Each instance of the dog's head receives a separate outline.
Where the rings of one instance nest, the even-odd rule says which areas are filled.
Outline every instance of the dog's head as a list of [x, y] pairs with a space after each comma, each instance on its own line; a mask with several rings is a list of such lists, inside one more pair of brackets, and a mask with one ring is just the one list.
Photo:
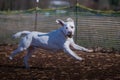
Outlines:
[[74, 34], [75, 28], [74, 22], [73, 19], [69, 18], [68, 17], [66, 22], [62, 21], [64, 20], [58, 19], [55, 21], [60, 24], [62, 27], [62, 31], [64, 32], [65, 36], [70, 37], [68, 38], [72, 38]]

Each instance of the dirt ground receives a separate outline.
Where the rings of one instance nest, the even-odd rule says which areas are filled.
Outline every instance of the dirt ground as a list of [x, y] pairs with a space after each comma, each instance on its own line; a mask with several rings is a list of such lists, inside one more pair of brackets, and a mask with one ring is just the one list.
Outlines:
[[24, 68], [23, 59], [24, 54], [25, 56], [26, 51], [14, 57], [14, 58], [12, 61], [8, 59], [8, 57], [13, 50], [18, 46], [14, 45], [1, 45], [0, 48], [0, 80], [120, 80], [120, 53], [87, 53], [79, 51], [75, 51], [78, 55], [84, 58], [84, 60], [83, 61], [79, 61], [74, 59], [70, 56], [69, 55], [62, 52], [55, 53], [51, 53], [45, 50], [39, 49], [36, 50], [32, 56], [29, 61], [30, 67], [30, 69], [26, 69]]

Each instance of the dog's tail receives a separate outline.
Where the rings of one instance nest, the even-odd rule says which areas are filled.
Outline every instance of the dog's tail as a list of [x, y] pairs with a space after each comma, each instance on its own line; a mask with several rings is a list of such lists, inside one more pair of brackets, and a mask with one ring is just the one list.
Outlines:
[[27, 35], [28, 34], [32, 32], [28, 31], [19, 31], [21, 32], [17, 32], [17, 33], [13, 35], [13, 39], [14, 37], [15, 39], [20, 37], [23, 36]]

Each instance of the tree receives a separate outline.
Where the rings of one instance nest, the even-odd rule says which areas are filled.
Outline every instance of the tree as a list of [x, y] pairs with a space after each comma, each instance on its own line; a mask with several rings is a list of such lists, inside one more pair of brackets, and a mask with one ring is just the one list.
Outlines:
[[116, 11], [120, 9], [118, 8], [120, 0], [109, 0], [109, 2], [111, 6], [112, 9]]

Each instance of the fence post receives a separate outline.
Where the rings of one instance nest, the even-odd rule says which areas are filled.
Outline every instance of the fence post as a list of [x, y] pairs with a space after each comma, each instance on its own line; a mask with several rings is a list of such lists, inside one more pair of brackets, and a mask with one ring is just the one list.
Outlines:
[[35, 20], [34, 29], [36, 32], [37, 28], [37, 19], [38, 15], [37, 11], [39, 2], [39, 0], [36, 0], [36, 4], [35, 11]]
[[75, 41], [77, 44], [77, 34], [78, 22], [78, 0], [76, 0], [75, 12], [76, 20], [75, 24], [76, 28], [75, 33]]

